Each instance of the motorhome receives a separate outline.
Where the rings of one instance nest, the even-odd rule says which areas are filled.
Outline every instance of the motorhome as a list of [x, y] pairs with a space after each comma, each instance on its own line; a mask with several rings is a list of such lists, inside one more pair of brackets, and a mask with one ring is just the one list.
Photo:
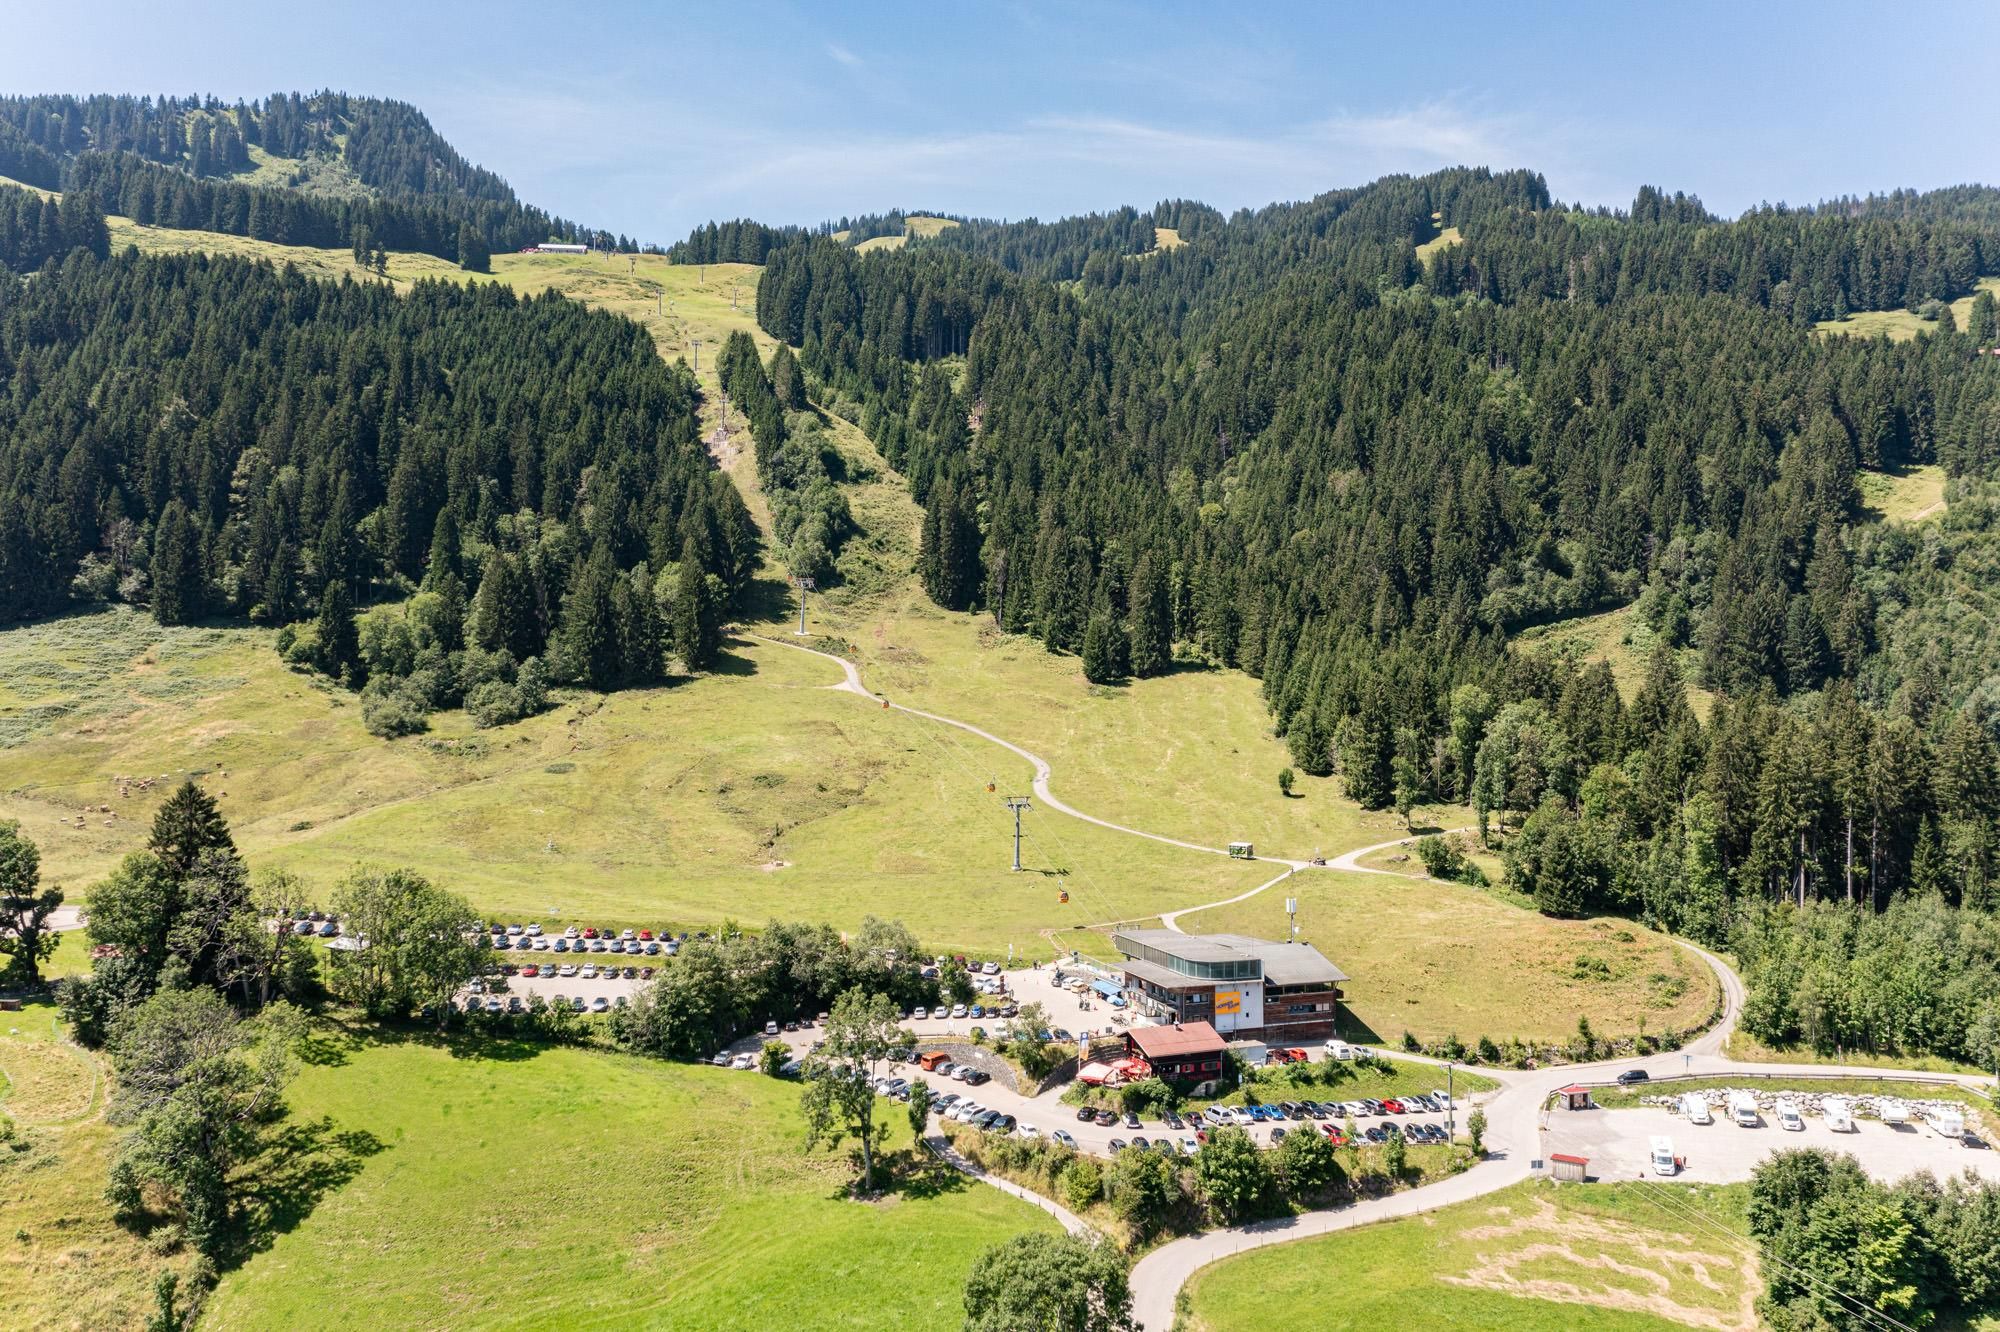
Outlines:
[[1695, 1093], [1684, 1093], [1680, 1099], [1681, 1112], [1692, 1125], [1712, 1125], [1713, 1119], [1710, 1105], [1706, 1097]]
[[1775, 1112], [1778, 1124], [1783, 1129], [1789, 1131], [1803, 1131], [1805, 1126], [1799, 1108], [1796, 1103], [1789, 1099], [1781, 1099], [1776, 1103]]
[[1656, 1175], [1671, 1177], [1677, 1173], [1679, 1164], [1675, 1156], [1671, 1139], [1664, 1136], [1652, 1136], [1649, 1140], [1649, 1161], [1651, 1168]]
[[1905, 1102], [1897, 1098], [1885, 1097], [1878, 1102], [1878, 1116], [1885, 1125], [1905, 1125], [1909, 1119], [1909, 1109]]
[[1731, 1118], [1736, 1125], [1744, 1127], [1755, 1127], [1761, 1125], [1761, 1119], [1755, 1099], [1749, 1092], [1739, 1091], [1731, 1094], [1729, 1102]]
[[1828, 1097], [1822, 1103], [1822, 1116], [1828, 1128], [1832, 1131], [1840, 1133], [1855, 1132], [1856, 1127], [1848, 1101], [1839, 1097]]
[[1942, 1107], [1931, 1111], [1928, 1121], [1936, 1133], [1942, 1137], [1962, 1142], [1965, 1135], [1965, 1123], [1963, 1113], [1954, 1107]]

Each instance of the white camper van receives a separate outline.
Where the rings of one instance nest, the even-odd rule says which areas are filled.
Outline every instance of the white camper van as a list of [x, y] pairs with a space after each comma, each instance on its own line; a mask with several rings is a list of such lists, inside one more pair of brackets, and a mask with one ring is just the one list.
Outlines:
[[1962, 1142], [1965, 1134], [1965, 1123], [1963, 1113], [1954, 1107], [1944, 1107], [1933, 1111], [1928, 1119], [1930, 1124], [1940, 1137]]
[[1656, 1175], [1671, 1177], [1677, 1173], [1678, 1167], [1671, 1139], [1664, 1136], [1652, 1136], [1649, 1140], [1649, 1161], [1651, 1168]]
[[1849, 1103], [1846, 1099], [1838, 1097], [1828, 1097], [1822, 1103], [1822, 1116], [1828, 1128], [1833, 1132], [1844, 1133], [1857, 1131]]
[[1691, 1092], [1682, 1094], [1680, 1101], [1681, 1112], [1692, 1125], [1710, 1125], [1713, 1121], [1711, 1107], [1705, 1096]]
[[1907, 1104], [1898, 1098], [1885, 1097], [1878, 1102], [1878, 1114], [1883, 1123], [1889, 1125], [1903, 1125], [1909, 1121], [1909, 1112]]
[[1796, 1103], [1788, 1098], [1781, 1098], [1776, 1103], [1775, 1112], [1780, 1128], [1789, 1131], [1803, 1131], [1805, 1126], [1799, 1109]]
[[1734, 1123], [1742, 1127], [1758, 1127], [1762, 1122], [1755, 1099], [1750, 1093], [1742, 1091], [1732, 1093], [1729, 1101], [1731, 1118]]

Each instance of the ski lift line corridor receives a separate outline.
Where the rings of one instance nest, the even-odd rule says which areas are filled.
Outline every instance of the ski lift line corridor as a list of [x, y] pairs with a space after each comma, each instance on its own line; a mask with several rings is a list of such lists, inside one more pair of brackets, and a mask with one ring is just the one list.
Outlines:
[[[1138, 837], [1200, 853], [1227, 857], [1226, 848], [1208, 846], [1131, 827], [1093, 816], [1063, 802], [1049, 790], [1052, 767], [1046, 760], [1016, 744], [967, 722], [899, 704], [867, 690], [855, 665], [841, 657], [806, 646], [747, 632], [744, 636], [758, 642], [806, 652], [832, 662], [842, 670], [845, 679], [829, 688], [877, 700], [887, 708], [961, 730], [1001, 747], [1029, 762], [1035, 771], [1031, 791], [1046, 807], [1075, 819], [1130, 836]], [[1295, 869], [1309, 868], [1310, 861], [1263, 855], [1260, 859]]]

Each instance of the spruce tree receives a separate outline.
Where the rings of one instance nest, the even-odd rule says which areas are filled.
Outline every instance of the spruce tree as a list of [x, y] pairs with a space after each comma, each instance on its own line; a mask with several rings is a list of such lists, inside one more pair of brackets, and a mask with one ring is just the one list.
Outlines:
[[558, 678], [583, 683], [602, 692], [615, 688], [620, 679], [622, 657], [614, 599], [618, 578], [607, 547], [600, 545], [579, 571], [564, 601], [553, 645]]
[[208, 851], [222, 851], [234, 856], [237, 852], [227, 825], [213, 797], [191, 779], [186, 781], [162, 803], [153, 821], [148, 847], [172, 876], [180, 880], [190, 874], [201, 856]]
[[1143, 678], [1165, 673], [1172, 665], [1171, 609], [1166, 582], [1154, 557], [1150, 553], [1142, 556], [1134, 569], [1129, 593], [1131, 628], [1131, 667], [1134, 674]]
[[687, 670], [697, 672], [711, 668], [720, 649], [721, 631], [720, 607], [691, 541], [683, 552], [674, 602], [674, 641], [676, 650]]
[[469, 222], [462, 222], [459, 228], [457, 261], [462, 270], [478, 273], [490, 273], [490, 250], [484, 236]]
[[772, 390], [780, 407], [788, 411], [804, 411], [808, 405], [803, 375], [797, 359], [786, 345], [781, 343], [774, 354], [770, 364], [770, 377]]
[[1129, 672], [1129, 653], [1123, 628], [1107, 607], [1100, 607], [1090, 618], [1085, 632], [1082, 649], [1082, 670], [1086, 679], [1095, 684], [1107, 684], [1126, 677]]
[[358, 687], [363, 670], [359, 654], [357, 629], [352, 601], [343, 582], [335, 581], [327, 584], [323, 591], [318, 615], [316, 619], [317, 663], [322, 671], [337, 678], [351, 674], [356, 677], [353, 681]]
[[205, 580], [198, 533], [184, 505], [177, 499], [169, 502], [155, 531], [150, 571], [152, 582], [152, 606], [155, 620], [162, 625], [186, 625], [205, 615]]

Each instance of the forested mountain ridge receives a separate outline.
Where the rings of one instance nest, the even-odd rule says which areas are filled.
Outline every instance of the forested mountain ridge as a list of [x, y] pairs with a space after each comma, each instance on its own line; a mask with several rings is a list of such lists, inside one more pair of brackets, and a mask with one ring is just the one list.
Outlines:
[[[282, 651], [368, 691], [369, 725], [383, 735], [420, 728], [429, 709], [465, 704], [489, 722], [538, 708], [547, 681], [573, 680], [602, 688], [662, 678], [672, 658], [695, 670], [711, 663], [724, 607], [755, 567], [757, 536], [741, 498], [700, 447], [693, 376], [662, 361], [642, 327], [552, 294], [522, 299], [501, 285], [424, 281], [402, 296], [385, 284], [315, 281], [264, 263], [190, 256], [106, 255], [103, 222], [80, 193], [53, 205], [24, 190], [0, 190], [0, 245], [32, 235], [31, 278], [0, 285], [0, 621], [49, 612], [73, 598], [144, 601], [164, 624], [224, 613], [281, 626]], [[372, 598], [409, 599], [357, 613]]]
[[553, 238], [636, 248], [629, 239], [593, 231], [523, 203], [501, 177], [464, 159], [410, 104], [325, 91], [308, 95], [280, 93], [258, 101], [226, 103], [216, 98], [46, 95], [0, 97], [0, 174], [41, 188], [93, 192], [107, 210], [150, 224], [242, 235], [285, 244], [411, 250], [462, 260], [483, 249], [513, 249]]
[[[864, 405], [864, 425], [926, 506], [921, 574], [934, 599], [1080, 656], [1092, 680], [1165, 670], [1175, 646], [1257, 675], [1297, 762], [1375, 807], [1460, 799], [1523, 825], [1508, 845], [1515, 885], [1555, 912], [1625, 909], [1710, 942], [1736, 942], [1752, 966], [1819, 968], [1807, 1016], [1786, 999], [1757, 1009], [1767, 1039], [1921, 1046], [1965, 1056], [1978, 1046], [1962, 998], [2000, 977], [1990, 930], [1951, 927], [1949, 1020], [1919, 1036], [1882, 1027], [1874, 1000], [1814, 916], [1765, 918], [1771, 902], [1936, 900], [1987, 916], [2000, 902], [1995, 696], [2000, 656], [1989, 635], [1910, 635], [1948, 588], [1943, 551], [1977, 560], [1995, 511], [1973, 484], [2000, 465], [2000, 385], [1993, 297], [1975, 298], [1969, 327], [1896, 343], [1815, 336], [1811, 323], [1847, 308], [1951, 300], [2000, 260], [2000, 237], [1967, 194], [1713, 218], [1696, 199], [1647, 189], [1625, 213], [1558, 207], [1532, 173], [1458, 170], [1400, 178], [1226, 218], [1190, 204], [1163, 205], [1185, 242], [1169, 252], [1141, 248], [1151, 218], [1129, 210], [1054, 224], [967, 225], [880, 256], [804, 236], [769, 253], [758, 318], [817, 382]], [[1608, 673], [1510, 649], [1514, 627], [1630, 603], [1663, 645], [1636, 700], [1621, 699]], [[1859, 504], [1861, 470], [1933, 462], [1951, 477], [1950, 545], [1879, 536]], [[1680, 658], [1722, 699], [1706, 724], [1688, 709]]]

